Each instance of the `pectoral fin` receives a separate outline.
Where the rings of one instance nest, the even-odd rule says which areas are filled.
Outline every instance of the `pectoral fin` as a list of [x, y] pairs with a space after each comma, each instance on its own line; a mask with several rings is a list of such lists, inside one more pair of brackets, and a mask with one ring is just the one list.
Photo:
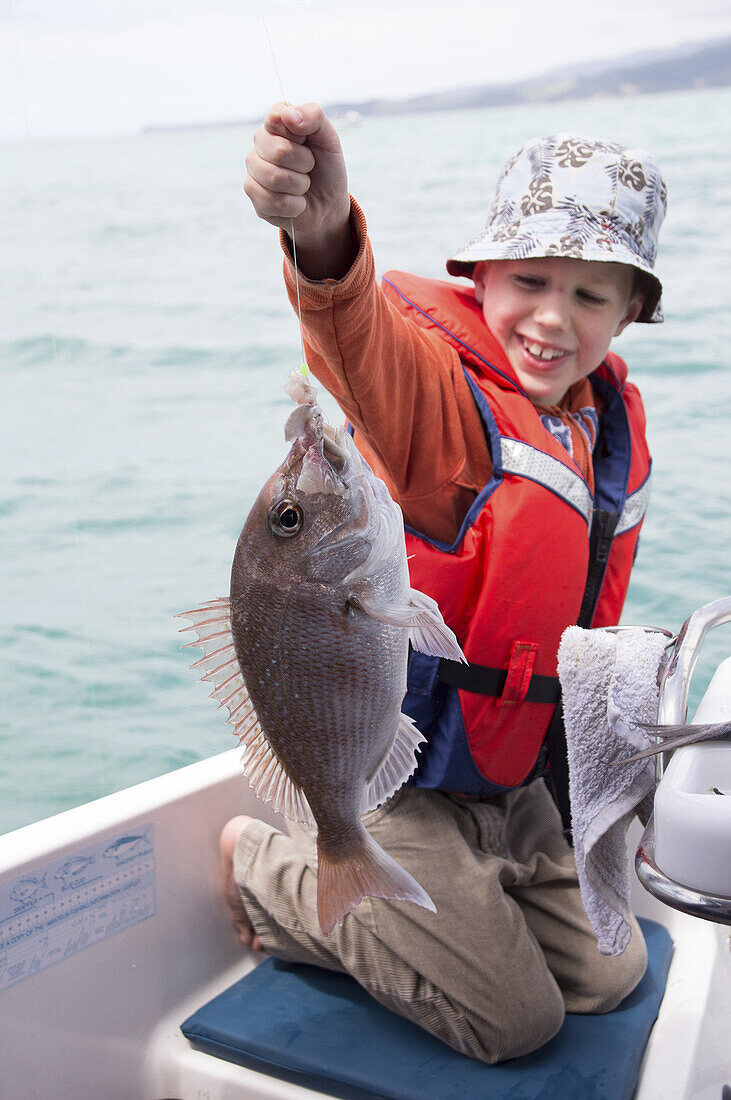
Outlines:
[[429, 596], [415, 589], [410, 589], [410, 602], [404, 605], [384, 604], [359, 594], [350, 596], [350, 603], [362, 610], [373, 618], [384, 623], [409, 629], [412, 647], [419, 652], [460, 662], [467, 663], [466, 659], [454, 633], [444, 621], [437, 603]]

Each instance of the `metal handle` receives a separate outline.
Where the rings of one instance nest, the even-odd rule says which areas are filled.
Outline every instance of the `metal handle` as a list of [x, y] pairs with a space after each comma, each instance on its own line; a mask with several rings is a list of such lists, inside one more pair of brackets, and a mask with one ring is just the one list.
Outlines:
[[[661, 670], [658, 712], [658, 723], [664, 725], [683, 724], [686, 719], [690, 681], [705, 637], [709, 630], [731, 620], [731, 597], [725, 597], [700, 608], [687, 619], [680, 631], [671, 654]], [[731, 924], [731, 899], [708, 894], [681, 885], [668, 877], [655, 863], [655, 844], [654, 815], [651, 815], [639, 845], [635, 859], [635, 868], [639, 879], [645, 889], [664, 903], [684, 913], [722, 924]], [[660, 782], [664, 768], [664, 752], [656, 756], [656, 784]]]
[[731, 898], [711, 894], [686, 887], [667, 876], [658, 866], [655, 859], [655, 842], [654, 815], [651, 815], [640, 842], [635, 858], [635, 869], [640, 882], [645, 889], [663, 903], [684, 913], [721, 924], [731, 925]]
[[[731, 620], [731, 595], [702, 606], [688, 618], [678, 634], [674, 648], [661, 674], [658, 708], [658, 724], [663, 725], [683, 724], [686, 719], [690, 683], [704, 639], [708, 631]], [[661, 753], [656, 756], [656, 786], [663, 776], [665, 754]]]

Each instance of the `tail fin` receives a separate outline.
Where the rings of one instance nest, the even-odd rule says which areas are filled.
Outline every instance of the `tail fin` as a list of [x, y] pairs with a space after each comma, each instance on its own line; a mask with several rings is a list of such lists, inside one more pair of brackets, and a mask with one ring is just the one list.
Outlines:
[[397, 901], [410, 901], [436, 913], [436, 908], [430, 897], [414, 878], [393, 859], [363, 829], [363, 837], [339, 850], [336, 857], [323, 851], [318, 839], [318, 882], [317, 899], [319, 924], [324, 934], [329, 934], [336, 925], [367, 896]]

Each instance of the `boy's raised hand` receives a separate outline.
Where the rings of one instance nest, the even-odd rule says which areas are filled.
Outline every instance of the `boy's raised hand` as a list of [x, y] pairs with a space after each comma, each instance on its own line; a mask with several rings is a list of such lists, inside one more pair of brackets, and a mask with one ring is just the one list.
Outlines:
[[336, 129], [318, 105], [311, 103], [295, 106], [279, 102], [270, 109], [261, 128], [255, 132], [253, 147], [246, 158], [247, 174], [243, 186], [258, 216], [273, 225], [290, 232], [293, 219], [299, 267], [311, 278], [341, 278], [352, 262], [358, 247], [350, 226], [350, 204], [345, 163]]

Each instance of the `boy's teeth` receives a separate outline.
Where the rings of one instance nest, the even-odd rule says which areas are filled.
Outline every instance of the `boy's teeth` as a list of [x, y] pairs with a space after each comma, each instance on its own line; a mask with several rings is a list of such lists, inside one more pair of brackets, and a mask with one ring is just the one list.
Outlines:
[[525, 340], [524, 345], [529, 352], [529, 353], [537, 357], [545, 359], [551, 359], [556, 358], [564, 354], [562, 350], [556, 349], [544, 348], [540, 345]]

